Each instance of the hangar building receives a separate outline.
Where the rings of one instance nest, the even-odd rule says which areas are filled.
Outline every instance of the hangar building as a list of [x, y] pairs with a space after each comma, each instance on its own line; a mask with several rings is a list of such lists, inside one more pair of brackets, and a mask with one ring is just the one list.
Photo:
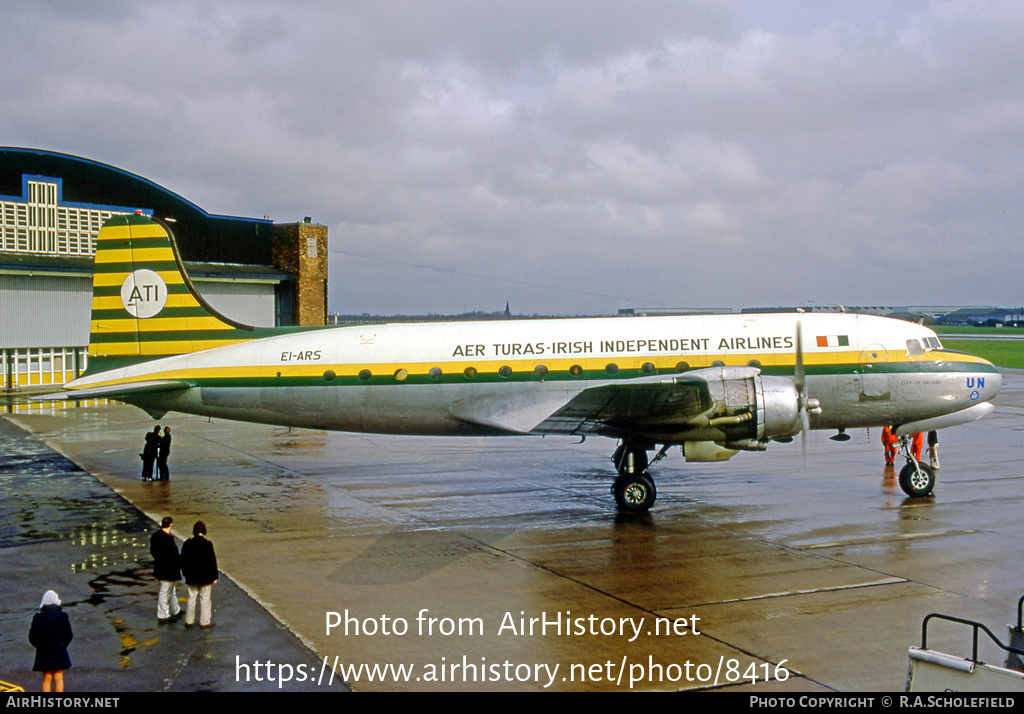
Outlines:
[[166, 221], [172, 228], [182, 259], [195, 285], [212, 306], [237, 322], [262, 326], [325, 324], [327, 311], [327, 227], [306, 221], [280, 224], [265, 219], [212, 215], [180, 196], [140, 176], [86, 158], [36, 149], [0, 147], [0, 384], [3, 390], [64, 384], [86, 369], [92, 287], [92, 262], [96, 237], [103, 222], [113, 215], [139, 211]]

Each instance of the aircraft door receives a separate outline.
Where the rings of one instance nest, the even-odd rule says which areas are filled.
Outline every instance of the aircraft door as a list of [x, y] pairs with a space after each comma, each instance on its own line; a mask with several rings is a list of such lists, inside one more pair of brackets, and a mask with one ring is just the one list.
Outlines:
[[862, 349], [860, 355], [860, 368], [858, 372], [858, 377], [860, 396], [861, 401], [883, 400], [890, 399], [892, 394], [892, 382], [894, 375], [890, 369], [888, 352], [881, 344], [872, 344]]

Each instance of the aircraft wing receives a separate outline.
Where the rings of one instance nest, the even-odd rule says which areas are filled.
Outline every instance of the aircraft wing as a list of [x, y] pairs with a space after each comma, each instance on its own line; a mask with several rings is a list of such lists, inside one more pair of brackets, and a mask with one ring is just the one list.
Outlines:
[[643, 424], [670, 424], [684, 425], [698, 418], [715, 405], [707, 379], [695, 373], [669, 377], [645, 378], [609, 383], [585, 389], [532, 428], [534, 433], [568, 433], [581, 434], [612, 430], [630, 431]]
[[682, 425], [693, 422], [715, 405], [708, 380], [697, 370], [683, 375], [645, 377], [628, 380], [603, 383], [574, 390], [559, 390], [541, 393], [533, 392], [472, 397], [457, 402], [450, 407], [453, 416], [467, 422], [487, 426], [511, 433], [540, 433], [583, 434], [616, 430], [629, 431], [640, 424], [667, 423]]

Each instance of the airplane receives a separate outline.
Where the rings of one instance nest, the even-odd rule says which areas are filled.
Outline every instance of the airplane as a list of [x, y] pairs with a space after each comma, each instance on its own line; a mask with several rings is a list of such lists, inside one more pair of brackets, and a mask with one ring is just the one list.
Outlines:
[[849, 439], [847, 428], [894, 426], [907, 460], [898, 481], [908, 497], [930, 496], [935, 484], [934, 470], [912, 457], [909, 435], [971, 422], [990, 413], [1003, 379], [994, 365], [979, 357], [943, 348], [934, 331], [916, 323], [870, 315], [839, 313], [788, 313], [543, 319], [318, 327], [256, 328], [220, 316], [196, 291], [184, 268], [168, 225], [139, 213], [109, 218], [97, 238], [88, 367], [84, 375], [66, 384], [60, 399], [110, 398], [140, 407], [157, 420], [170, 411], [249, 422], [351, 432], [444, 436], [547, 435], [602, 436], [619, 440], [611, 457], [617, 474], [611, 490], [620, 511], [645, 512], [655, 503], [656, 489], [650, 467], [679, 445], [687, 462], [725, 461], [741, 451], [765, 451], [771, 442], [789, 442], [811, 430], [836, 430], [835, 440]]

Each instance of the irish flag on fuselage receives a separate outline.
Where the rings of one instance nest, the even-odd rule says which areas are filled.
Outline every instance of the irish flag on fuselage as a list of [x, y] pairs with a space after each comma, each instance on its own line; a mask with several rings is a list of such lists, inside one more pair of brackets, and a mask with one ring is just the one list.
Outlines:
[[258, 336], [252, 327], [241, 325], [219, 314], [202, 299], [187, 277], [168, 230], [160, 223], [142, 214], [113, 216], [98, 233], [95, 258], [89, 352], [89, 372], [121, 365], [246, 341]]
[[830, 335], [828, 336], [816, 336], [816, 343], [817, 347], [849, 347], [849, 339], [848, 335]]

